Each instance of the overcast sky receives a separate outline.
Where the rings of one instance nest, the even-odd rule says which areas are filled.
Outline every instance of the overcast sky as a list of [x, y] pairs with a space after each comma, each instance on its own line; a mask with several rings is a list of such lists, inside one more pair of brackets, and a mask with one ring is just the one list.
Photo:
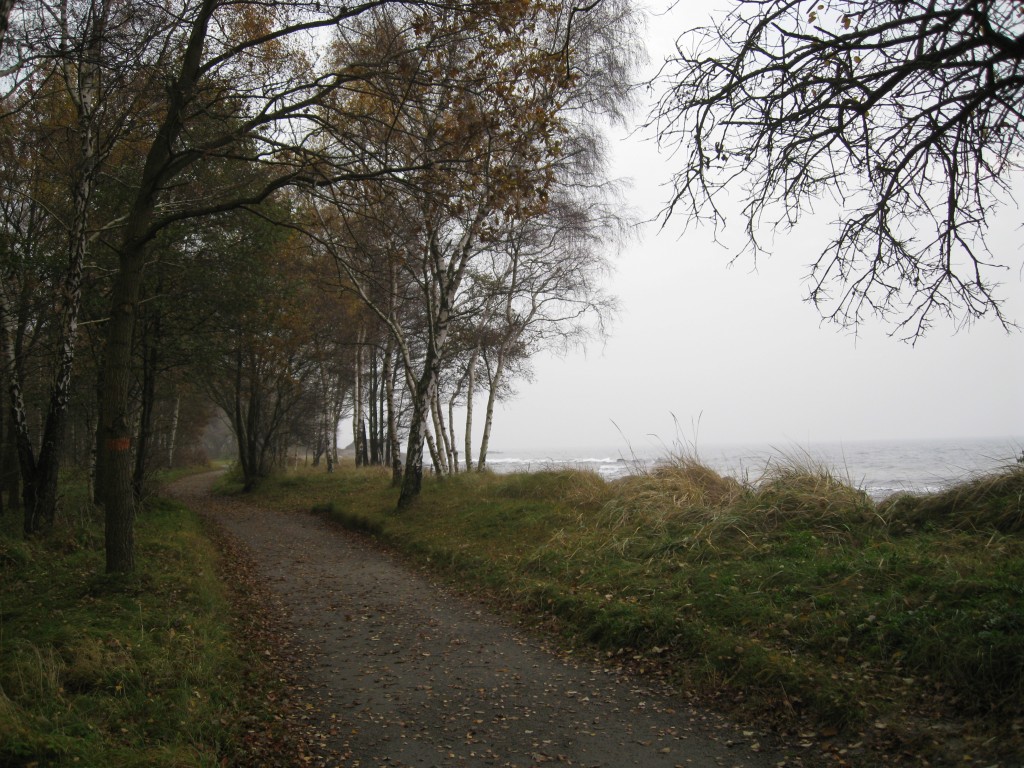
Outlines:
[[[621, 312], [606, 343], [562, 358], [545, 355], [535, 361], [533, 383], [518, 383], [518, 396], [496, 411], [492, 447], [497, 450], [618, 447], [627, 441], [637, 447], [696, 438], [699, 444], [738, 443], [811, 444], [821, 442], [890, 439], [1024, 437], [1024, 334], [1006, 332], [993, 320], [983, 320], [955, 335], [950, 327], [937, 327], [914, 347], [888, 336], [890, 329], [877, 320], [861, 327], [857, 338], [834, 325], [822, 324], [817, 309], [806, 302], [808, 268], [827, 241], [829, 216], [820, 221], [808, 221], [783, 241], [777, 238], [772, 258], [728, 264], [734, 251], [715, 243], [710, 230], [685, 227], [681, 218], [662, 231], [652, 225], [616, 259], [610, 286], [620, 300]], [[615, 142], [616, 175], [633, 178], [629, 202], [645, 217], [654, 217], [667, 199], [666, 183], [674, 161], [639, 136]], [[1003, 277], [1008, 314], [1024, 325], [1020, 210], [1007, 210], [999, 217], [996, 256], [1013, 267]], [[708, 15], [710, 5], [692, 2], [651, 22], [651, 58], [660, 63], [670, 37]], [[724, 234], [724, 242], [735, 249], [741, 245], [742, 221], [735, 217]]]

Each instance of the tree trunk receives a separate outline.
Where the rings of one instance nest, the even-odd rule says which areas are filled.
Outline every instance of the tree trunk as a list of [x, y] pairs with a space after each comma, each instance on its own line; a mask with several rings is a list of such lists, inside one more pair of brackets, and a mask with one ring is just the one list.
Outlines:
[[363, 453], [361, 443], [363, 432], [362, 426], [363, 412], [362, 366], [363, 358], [363, 343], [364, 334], [361, 330], [357, 337], [353, 382], [353, 446], [355, 454], [355, 463], [357, 467], [362, 466], [362, 459]]
[[107, 325], [104, 374], [104, 392], [101, 411], [101, 449], [103, 472], [102, 498], [105, 514], [106, 569], [108, 573], [126, 573], [134, 570], [134, 539], [135, 497], [132, 485], [132, 434], [130, 412], [130, 391], [132, 372], [132, 340], [136, 313], [142, 285], [143, 248], [129, 246], [122, 250], [112, 292], [110, 316]]
[[98, 420], [94, 415], [86, 422], [86, 434], [88, 458], [87, 471], [87, 476], [88, 498], [95, 503], [96, 495], [96, 480], [97, 450], [96, 435], [98, 431]]
[[242, 402], [242, 372], [243, 368], [242, 353], [240, 347], [235, 351], [235, 380], [233, 390], [232, 412], [228, 415], [232, 426], [232, 432], [235, 438], [237, 452], [243, 475], [243, 484], [251, 472], [248, 466], [249, 456], [246, 446], [247, 442], [245, 435], [246, 423], [243, 417]]
[[[334, 457], [329, 435], [326, 432], [326, 422], [324, 426], [325, 430], [324, 439], [326, 443], [324, 453], [326, 461], [326, 469], [328, 473], [332, 473], [334, 469]], [[318, 456], [314, 461], [314, 465], [315, 467], [319, 458]]]
[[397, 404], [395, 402], [396, 377], [397, 373], [393, 364], [394, 348], [394, 341], [389, 337], [384, 357], [384, 371], [387, 423], [387, 435], [392, 473], [391, 487], [400, 487], [402, 483], [402, 468], [401, 451], [398, 430]]
[[94, 430], [92, 452], [93, 456], [92, 477], [92, 500], [95, 505], [102, 506], [103, 502], [103, 488], [105, 488], [104, 467], [103, 468], [104, 454], [102, 447], [102, 409], [105, 389], [103, 385], [103, 373], [104, 363], [100, 361], [98, 369], [95, 387], [96, 409], [96, 420], [94, 426]]
[[504, 365], [504, 353], [499, 350], [495, 371], [489, 382], [489, 390], [485, 417], [485, 421], [480, 450], [480, 454], [476, 468], [482, 472], [486, 467], [487, 454], [496, 400]]
[[436, 456], [435, 461], [438, 474], [447, 475], [452, 474], [451, 445], [444, 420], [443, 413], [440, 403], [440, 394], [436, 388], [431, 406], [432, 417], [436, 439], [436, 445], [433, 452]]
[[167, 451], [167, 469], [173, 468], [176, 443], [177, 432], [179, 424], [180, 414], [181, 397], [180, 392], [176, 394], [174, 407], [170, 424]]
[[451, 442], [449, 448], [451, 457], [450, 466], [450, 470], [453, 474], [457, 474], [460, 470], [459, 457], [457, 445], [457, 439], [454, 410], [457, 397], [459, 393], [458, 389], [448, 401], [448, 421]]
[[367, 451], [367, 442], [368, 444], [366, 429], [366, 424], [365, 420], [361, 420], [360, 424], [361, 428], [360, 435], [360, 439], [359, 443], [361, 456], [361, 466], [369, 466], [370, 464], [369, 457]]
[[332, 406], [330, 414], [329, 445], [328, 449], [331, 455], [332, 466], [339, 466], [339, 450], [338, 433], [340, 424], [344, 410], [344, 405], [346, 394], [340, 377], [337, 377], [334, 383], [334, 389], [332, 401]]
[[[407, 446], [405, 468], [398, 505], [398, 511], [406, 510], [422, 489], [423, 465], [423, 449], [428, 431], [428, 422], [440, 375], [440, 365], [439, 344], [427, 344], [422, 374], [416, 384], [413, 394], [413, 412]], [[443, 343], [447, 330], [447, 315], [444, 313], [438, 326], [440, 332], [434, 336]]]
[[377, 434], [376, 438], [379, 449], [379, 464], [384, 465], [389, 461], [389, 443], [387, 438], [386, 419], [386, 385], [384, 380], [385, 370], [383, 359], [386, 350], [380, 350], [379, 380], [378, 394], [376, 399], [377, 417]]
[[156, 383], [160, 336], [160, 319], [158, 313], [144, 335], [142, 342], [143, 350], [143, 361], [141, 407], [135, 456], [135, 464], [133, 474], [133, 490], [136, 500], [140, 501], [143, 497], [148, 458], [152, 436], [156, 394]]
[[369, 389], [367, 401], [369, 444], [369, 459], [368, 463], [375, 466], [381, 464], [380, 446], [378, 439], [378, 417], [377, 408], [379, 383], [378, 379], [377, 350], [372, 348], [370, 355]]
[[473, 467], [472, 452], [472, 434], [474, 399], [476, 384], [476, 370], [480, 347], [476, 347], [471, 355], [467, 368], [467, 394], [465, 436], [464, 442], [466, 471], [472, 471]]
[[16, 438], [13, 420], [9, 418], [7, 432], [7, 481], [6, 488], [8, 496], [7, 505], [12, 509], [19, 509], [21, 504], [20, 473], [18, 468]]
[[423, 471], [423, 451], [427, 413], [420, 403], [421, 398], [417, 397], [416, 400], [407, 443], [404, 472], [402, 477], [401, 490], [397, 506], [398, 510], [402, 511], [408, 508], [421, 491]]
[[193, 23], [178, 73], [170, 87], [166, 112], [147, 154], [136, 194], [127, 216], [112, 290], [103, 375], [105, 384], [101, 410], [100, 443], [103, 483], [99, 490], [105, 510], [107, 572], [131, 572], [134, 568], [134, 526], [135, 506], [131, 481], [130, 385], [132, 370], [131, 342], [142, 283], [145, 244], [154, 235], [150, 229], [158, 196], [163, 186], [175, 174], [171, 169], [175, 142], [183, 128], [187, 102], [195, 88], [209, 23], [219, 0], [203, 0]]
[[[3, 426], [0, 430], [0, 508], [4, 508], [5, 504], [3, 496], [6, 495], [6, 508], [19, 509], [21, 504], [20, 473], [18, 462], [17, 436], [14, 422], [13, 413], [6, 407], [0, 404], [0, 422]], [[15, 376], [14, 372], [10, 371], [5, 374], [3, 370], [5, 366], [0, 366], [0, 379], [3, 383], [2, 392], [9, 392], [10, 382], [6, 375]]]
[[[327, 417], [326, 410], [322, 410], [318, 418], [316, 432], [314, 440], [313, 455], [311, 466], [315, 468], [320, 466], [320, 462], [327, 450]], [[307, 458], [308, 456], [308, 446], [307, 448]]]
[[[245, 458], [243, 463], [244, 487], [245, 492], [251, 491], [263, 474], [265, 449], [260, 445], [259, 428], [259, 417], [263, 404], [263, 389], [255, 372], [255, 360], [252, 360], [247, 395], [244, 401], [244, 408], [240, 397], [244, 390], [240, 384], [239, 391], [239, 411], [243, 420], [244, 427], [241, 431], [244, 441], [242, 448]], [[244, 353], [239, 356], [240, 366], [244, 365]], [[243, 378], [240, 367], [239, 380]]]
[[442, 477], [446, 474], [442, 464], [442, 461], [435, 436], [428, 425], [425, 431], [425, 438], [431, 460], [433, 471], [437, 477]]
[[333, 471], [333, 467], [338, 464], [338, 455], [339, 451], [338, 440], [338, 430], [340, 419], [340, 406], [339, 404], [342, 399], [342, 394], [338, 392], [334, 410], [332, 410], [332, 418], [328, 451], [329, 461], [329, 471]]
[[413, 400], [413, 412], [407, 445], [405, 466], [398, 506], [399, 511], [407, 509], [422, 489], [423, 465], [423, 451], [431, 405], [439, 374], [437, 357], [428, 346], [423, 373], [416, 384]]

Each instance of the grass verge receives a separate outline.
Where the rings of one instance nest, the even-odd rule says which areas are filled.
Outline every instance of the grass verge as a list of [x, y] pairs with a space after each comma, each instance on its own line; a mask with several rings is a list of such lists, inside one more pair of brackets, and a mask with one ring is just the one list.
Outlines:
[[251, 684], [247, 652], [232, 636], [230, 604], [218, 573], [218, 555], [196, 515], [177, 503], [152, 498], [136, 520], [137, 572], [129, 576], [104, 576], [102, 519], [71, 490], [64, 498], [65, 511], [53, 535], [28, 542], [20, 538], [20, 517], [10, 512], [0, 519], [0, 766], [71, 765], [100, 766], [218, 766], [230, 763], [241, 744], [252, 698], [244, 693]]
[[483, 590], [581, 645], [595, 648], [610, 663], [629, 663], [717, 701], [723, 707], [815, 741], [834, 751], [877, 748], [909, 760], [959, 761], [965, 757], [1016, 766], [1024, 723], [1024, 540], [1021, 523], [1024, 468], [1018, 466], [934, 496], [901, 497], [879, 505], [826, 468], [793, 463], [775, 468], [756, 484], [721, 477], [689, 456], [674, 465], [607, 484], [597, 475], [571, 471], [510, 475], [471, 474], [427, 482], [413, 509], [396, 516], [387, 474], [367, 469], [268, 480], [257, 492], [261, 502], [283, 509], [320, 509], [341, 523], [375, 535], [477, 592]]

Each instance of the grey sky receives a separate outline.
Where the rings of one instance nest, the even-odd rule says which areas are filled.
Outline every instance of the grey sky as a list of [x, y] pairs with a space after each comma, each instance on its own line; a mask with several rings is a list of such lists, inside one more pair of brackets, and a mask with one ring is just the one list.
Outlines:
[[[654, 440], [692, 439], [699, 418], [699, 443], [738, 442], [809, 443], [853, 440], [1023, 436], [1024, 432], [1024, 334], [1006, 332], [994, 321], [982, 321], [958, 334], [940, 325], [914, 347], [885, 335], [890, 329], [877, 320], [862, 326], [857, 339], [834, 325], [822, 324], [817, 310], [805, 302], [807, 268], [827, 241], [830, 213], [817, 220], [807, 219], [790, 237], [775, 239], [774, 255], [755, 264], [748, 258], [727, 266], [733, 251], [714, 242], [711, 230], [685, 227], [681, 217], [660, 233], [652, 226], [618, 258], [610, 289], [620, 298], [622, 312], [606, 345], [560, 359], [546, 355], [536, 361], [534, 383], [518, 383], [518, 397], [497, 409], [492, 446], [498, 450], [619, 447], [625, 440], [642, 447]], [[616, 173], [634, 180], [629, 202], [646, 218], [655, 215], [665, 201], [672, 158], [636, 137], [615, 142]], [[1004, 210], [997, 221], [997, 259], [1013, 267], [1001, 276], [1008, 316], [1024, 324], [1019, 210]], [[660, 62], [671, 36], [707, 16], [709, 5], [693, 2], [651, 22], [651, 58]], [[741, 246], [742, 222], [736, 217], [724, 234], [725, 246]], [[678, 436], [673, 414], [684, 431]]]

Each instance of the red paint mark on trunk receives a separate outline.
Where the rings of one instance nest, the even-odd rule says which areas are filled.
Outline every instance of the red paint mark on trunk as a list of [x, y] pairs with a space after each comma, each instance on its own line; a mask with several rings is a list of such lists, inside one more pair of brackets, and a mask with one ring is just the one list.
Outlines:
[[111, 452], [121, 452], [130, 450], [131, 444], [131, 438], [127, 437], [122, 437], [120, 438], [116, 438], [108, 439], [106, 443], [107, 449]]

